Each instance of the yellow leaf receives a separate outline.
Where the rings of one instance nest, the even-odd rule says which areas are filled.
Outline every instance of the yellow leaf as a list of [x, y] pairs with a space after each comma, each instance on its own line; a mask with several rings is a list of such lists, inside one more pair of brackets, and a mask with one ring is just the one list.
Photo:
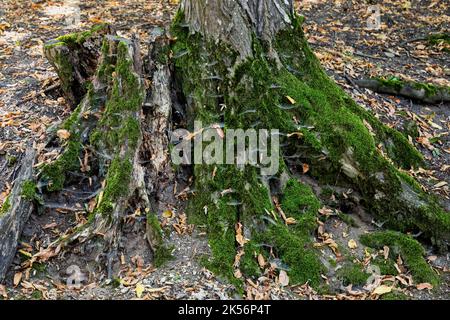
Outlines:
[[20, 249], [21, 250], [18, 250], [21, 254], [29, 258], [32, 258], [32, 254], [24, 250]]
[[355, 240], [351, 239], [348, 241], [348, 246], [350, 249], [354, 249], [357, 248], [358, 245], [357, 244]]
[[17, 272], [14, 276], [13, 283], [14, 287], [18, 287], [17, 286], [20, 282], [22, 278], [22, 272]]
[[173, 216], [173, 212], [171, 210], [167, 210], [163, 212], [163, 217], [166, 218], [172, 218]]
[[375, 289], [373, 289], [375, 290], [371, 293], [379, 295], [384, 295], [382, 294], [388, 293], [392, 291], [392, 288], [388, 286], [384, 285], [381, 285]]
[[289, 101], [291, 104], [295, 104], [296, 102], [292, 97], [288, 96], [285, 97], [289, 100]]
[[145, 287], [140, 283], [139, 282], [136, 286], [135, 290], [137, 298], [141, 298], [143, 293], [145, 289]]
[[264, 267], [266, 264], [264, 257], [260, 254], [258, 256], [258, 263], [261, 268], [265, 268]]
[[290, 225], [295, 224], [298, 222], [294, 219], [296, 218], [290, 217], [286, 218], [285, 221], [286, 225]]

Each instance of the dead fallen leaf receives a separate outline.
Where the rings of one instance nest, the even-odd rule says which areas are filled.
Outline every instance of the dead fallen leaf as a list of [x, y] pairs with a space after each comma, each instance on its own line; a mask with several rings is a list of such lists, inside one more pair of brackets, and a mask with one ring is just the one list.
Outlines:
[[57, 131], [57, 135], [61, 140], [65, 140], [69, 139], [70, 135], [70, 132], [69, 131], [64, 129], [61, 129]]
[[260, 254], [258, 256], [258, 263], [261, 268], [264, 268], [266, 264], [264, 257]]
[[304, 174], [308, 172], [310, 168], [308, 164], [304, 163], [302, 165], [302, 169]]
[[287, 274], [284, 270], [281, 270], [279, 274], [279, 278], [278, 279], [281, 286], [288, 286], [289, 282], [289, 278]]
[[140, 283], [138, 283], [135, 288], [135, 291], [137, 298], [141, 298], [143, 293], [145, 289], [145, 287]]
[[14, 287], [17, 287], [19, 284], [22, 278], [22, 272], [17, 272], [17, 274], [16, 272], [14, 276], [13, 283]]
[[8, 298], [7, 293], [6, 287], [4, 285], [0, 285], [0, 296], [1, 296], [5, 299], [7, 299]]
[[286, 96], [286, 97], [291, 104], [295, 104], [296, 102], [292, 97], [288, 96]]
[[383, 246], [383, 255], [385, 260], [387, 260], [389, 255], [389, 247], [387, 246]]
[[354, 239], [350, 239], [348, 242], [348, 247], [351, 249], [356, 249], [358, 245], [357, 244], [355, 240]]
[[392, 291], [392, 287], [387, 286], [385, 285], [381, 285], [379, 286], [373, 290], [372, 294], [382, 295], [386, 293], [388, 293]]
[[242, 224], [240, 223], [239, 222], [236, 226], [236, 241], [242, 246], [243, 246], [249, 241], [243, 236], [242, 231]]
[[423, 290], [427, 289], [429, 290], [433, 289], [433, 286], [429, 283], [419, 283], [421, 284], [417, 284], [416, 287], [419, 290]]

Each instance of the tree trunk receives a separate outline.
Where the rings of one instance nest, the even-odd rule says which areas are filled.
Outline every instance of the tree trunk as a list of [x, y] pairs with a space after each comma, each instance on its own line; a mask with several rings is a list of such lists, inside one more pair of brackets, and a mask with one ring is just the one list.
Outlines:
[[[359, 106], [328, 78], [309, 48], [302, 31], [302, 18], [292, 12], [292, 1], [220, 1], [184, 0], [172, 28], [173, 35], [177, 40], [173, 48], [175, 72], [181, 79], [190, 121], [201, 120], [205, 128], [214, 124], [222, 124], [224, 128], [275, 128], [281, 131], [282, 144], [280, 170], [272, 177], [262, 176], [257, 168], [248, 166], [241, 170], [234, 166], [194, 165], [196, 197], [191, 199], [190, 212], [208, 225], [209, 242], [213, 252], [209, 267], [234, 279], [242, 274], [255, 277], [260, 273], [256, 258], [260, 254], [270, 257], [269, 252], [289, 266], [289, 277], [293, 283], [320, 284], [323, 266], [312, 244], [312, 237], [316, 229], [317, 212], [321, 205], [309, 186], [299, 180], [304, 163], [310, 168], [308, 175], [313, 178], [316, 190], [344, 187], [354, 190], [350, 197], [339, 199], [342, 203], [361, 206], [386, 227], [406, 232], [418, 232], [445, 250], [448, 243], [450, 232], [449, 215], [403, 170], [423, 165], [422, 155], [398, 132], [385, 126], [368, 111]], [[240, 232], [246, 240], [237, 240]]]
[[[65, 186], [84, 187], [80, 176], [91, 178], [93, 191], [98, 194], [88, 222], [57, 241], [55, 245], [89, 240], [100, 235], [105, 242], [106, 263], [110, 275], [121, 231], [121, 217], [137, 209], [147, 212], [147, 239], [156, 256], [166, 250], [158, 219], [165, 207], [159, 195], [174, 175], [169, 159], [169, 133], [174, 125], [172, 113], [181, 114], [188, 129], [192, 129], [196, 120], [204, 123], [201, 132], [212, 128], [220, 138], [232, 128], [278, 129], [282, 148], [273, 153], [280, 158], [279, 169], [271, 176], [263, 175], [260, 167], [216, 164], [193, 164], [195, 191], [188, 204], [188, 213], [193, 220], [206, 225], [212, 254], [206, 266], [240, 286], [243, 278], [261, 276], [259, 256], [272, 261], [275, 267], [287, 270], [292, 283], [308, 283], [318, 287], [323, 281], [321, 275], [325, 268], [313, 244], [313, 237], [317, 230], [321, 200], [313, 190], [353, 189], [353, 193], [337, 200], [338, 205], [362, 207], [386, 227], [405, 232], [421, 232], [423, 237], [441, 248], [447, 248], [450, 232], [449, 215], [403, 170], [423, 165], [422, 155], [398, 132], [385, 126], [368, 111], [358, 105], [326, 75], [308, 46], [302, 31], [302, 19], [295, 14], [291, 0], [225, 0], [184, 0], [170, 30], [170, 37], [156, 30], [152, 35], [147, 67], [151, 81], [148, 98], [144, 100], [141, 57], [136, 42], [117, 37], [110, 32], [100, 35], [102, 47], [88, 52], [97, 52], [101, 59], [78, 64], [80, 57], [85, 57], [85, 38], [79, 34], [61, 38], [47, 46], [47, 56], [58, 72], [69, 101], [77, 102], [82, 81], [86, 90], [81, 102], [47, 147], [62, 151], [57, 160], [38, 168], [38, 177], [47, 194], [58, 192]], [[61, 72], [60, 53], [69, 58], [69, 72]], [[81, 39], [76, 46], [69, 46], [68, 39]], [[306, 176], [301, 174], [306, 165], [310, 169]], [[189, 137], [198, 139], [196, 132]]]

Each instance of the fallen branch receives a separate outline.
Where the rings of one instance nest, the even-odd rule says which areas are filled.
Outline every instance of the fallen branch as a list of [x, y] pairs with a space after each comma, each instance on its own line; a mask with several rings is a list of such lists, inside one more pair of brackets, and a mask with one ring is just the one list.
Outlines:
[[431, 84], [427, 84], [415, 82], [410, 82], [402, 81], [396, 78], [391, 78], [387, 80], [383, 79], [373, 79], [353, 80], [360, 87], [369, 89], [376, 92], [402, 96], [408, 98], [422, 102], [432, 104], [446, 102], [450, 102], [450, 87], [436, 86]]

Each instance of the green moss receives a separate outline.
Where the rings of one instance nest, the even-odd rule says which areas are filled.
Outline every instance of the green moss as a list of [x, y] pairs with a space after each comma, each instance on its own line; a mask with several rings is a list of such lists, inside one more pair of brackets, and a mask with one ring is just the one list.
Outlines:
[[394, 259], [399, 254], [402, 258], [406, 266], [409, 270], [417, 283], [427, 282], [435, 286], [439, 285], [439, 280], [438, 276], [430, 267], [424, 258], [425, 251], [419, 242], [407, 235], [392, 231], [381, 231], [379, 232], [375, 232], [370, 234], [362, 235], [360, 239], [364, 245], [375, 248], [380, 249], [384, 246], [388, 246], [390, 249], [390, 253]]
[[99, 32], [106, 29], [109, 25], [105, 23], [101, 24], [98, 24], [93, 26], [90, 30], [76, 33], [73, 33], [61, 36], [56, 39], [57, 43], [63, 43], [69, 46], [78, 46], [83, 44], [86, 40], [94, 35]]
[[158, 218], [155, 214], [149, 213], [148, 213], [146, 217], [147, 217], [147, 228], [151, 228], [152, 229], [154, 238], [151, 240], [153, 241], [155, 246], [158, 247], [162, 245], [163, 243], [163, 233]]
[[402, 292], [398, 291], [394, 291], [382, 295], [380, 298], [382, 300], [410, 300], [410, 299], [407, 295]]
[[[106, 102], [105, 109], [96, 131], [92, 133], [90, 140], [91, 143], [100, 149], [107, 148], [112, 150], [125, 143], [133, 149], [136, 149], [140, 136], [140, 124], [136, 117], [135, 113], [138, 112], [143, 102], [144, 94], [138, 77], [134, 72], [132, 61], [128, 55], [128, 45], [124, 42], [119, 42], [117, 50], [117, 58], [115, 67], [106, 59], [99, 68], [99, 72], [104, 72], [103, 76], [112, 80], [112, 90], [110, 96]], [[114, 79], [109, 75], [115, 73]]]
[[339, 219], [340, 219], [345, 222], [348, 226], [354, 227], [356, 228], [360, 226], [356, 223], [356, 221], [348, 214], [344, 214], [346, 213], [339, 212], [338, 215]]
[[31, 295], [31, 299], [34, 300], [43, 300], [43, 296], [42, 292], [38, 290], [34, 290], [32, 294]]
[[250, 240], [250, 242], [245, 245], [245, 249], [244, 254], [241, 258], [239, 268], [243, 274], [249, 277], [256, 278], [261, 275], [261, 269], [257, 261], [258, 254], [264, 254], [260, 247], [254, 240]]
[[17, 158], [16, 156], [7, 154], [6, 157], [7, 162], [8, 166], [8, 167], [12, 167], [17, 162]]
[[106, 185], [103, 194], [102, 200], [96, 212], [98, 212], [106, 216], [110, 214], [113, 210], [114, 206], [113, 205], [119, 198], [128, 194], [129, 192], [129, 185], [132, 175], [133, 166], [128, 156], [123, 159], [116, 157], [111, 161], [106, 178]]
[[302, 284], [307, 282], [314, 287], [318, 287], [322, 281], [320, 274], [324, 272], [325, 268], [321, 263], [315, 250], [312, 245], [311, 236], [302, 235], [294, 232], [287, 227], [279, 223], [271, 226], [269, 228], [262, 236], [264, 240], [272, 245], [276, 253], [288, 267], [288, 276], [289, 274], [291, 284]]
[[355, 263], [348, 262], [341, 267], [337, 272], [337, 277], [342, 280], [343, 284], [347, 286], [351, 284], [354, 285], [362, 285], [366, 284], [369, 274], [365, 272], [363, 266], [359, 264]]
[[396, 275], [399, 273], [398, 272], [394, 265], [395, 263], [393, 259], [392, 258], [384, 259], [384, 257], [377, 256], [371, 263], [374, 265], [378, 266], [380, 269], [380, 273], [383, 275]]
[[409, 136], [414, 139], [418, 137], [419, 137], [419, 133], [417, 124], [416, 122], [411, 120], [409, 121], [406, 120], [403, 125], [403, 131], [407, 138]]
[[438, 45], [444, 44], [443, 51], [450, 53], [450, 34], [448, 33], [438, 33], [436, 34], [430, 34], [427, 38], [428, 43], [433, 46]]
[[42, 197], [38, 194], [38, 191], [37, 186], [35, 182], [31, 180], [27, 180], [22, 183], [22, 188], [21, 195], [26, 199], [30, 201], [35, 201], [40, 204], [42, 205], [43, 201]]
[[154, 258], [153, 263], [155, 267], [160, 267], [164, 265], [167, 262], [173, 259], [174, 259], [172, 253], [174, 249], [174, 247], [167, 247], [163, 245], [162, 245], [155, 250], [153, 260]]
[[394, 90], [399, 91], [403, 88], [408, 86], [414, 89], [419, 90], [424, 90], [426, 97], [436, 95], [440, 91], [448, 91], [450, 88], [442, 86], [437, 86], [430, 83], [425, 83], [409, 81], [405, 81], [399, 78], [391, 76], [393, 77], [385, 77], [375, 78], [382, 86], [387, 87], [393, 88]]
[[75, 172], [79, 170], [80, 166], [80, 159], [79, 161], [80, 154], [83, 149], [83, 145], [78, 140], [75, 136], [68, 143], [65, 150], [61, 156], [53, 162], [45, 165], [41, 170], [41, 174], [43, 179], [48, 183], [47, 190], [51, 192], [61, 190], [64, 186], [66, 180], [66, 176], [68, 172]]
[[328, 262], [333, 268], [337, 267], [337, 261], [334, 259], [333, 258], [329, 258], [328, 261]]
[[11, 207], [10, 199], [9, 194], [4, 201], [1, 207], [0, 208], [0, 217], [4, 215], [8, 212]]

